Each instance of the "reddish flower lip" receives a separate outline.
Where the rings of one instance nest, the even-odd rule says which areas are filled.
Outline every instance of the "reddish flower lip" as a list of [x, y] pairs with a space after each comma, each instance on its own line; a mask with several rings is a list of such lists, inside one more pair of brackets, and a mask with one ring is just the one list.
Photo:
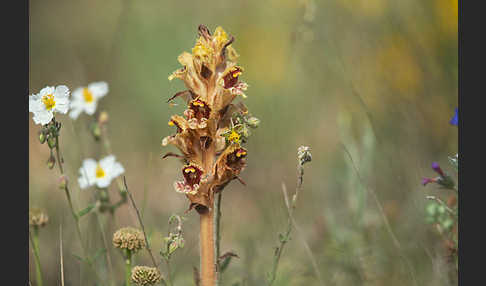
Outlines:
[[224, 88], [227, 89], [228, 89], [235, 86], [236, 85], [238, 81], [238, 77], [242, 74], [242, 69], [239, 67], [236, 66], [231, 69], [231, 71], [223, 78], [224, 80]]
[[186, 184], [192, 186], [199, 183], [201, 179], [202, 171], [197, 167], [191, 164], [192, 165], [188, 165], [183, 168], [182, 171]]
[[247, 151], [243, 148], [239, 148], [228, 155], [227, 160], [229, 161], [227, 161], [229, 165], [233, 164], [239, 161], [247, 156]]
[[209, 118], [210, 112], [211, 110], [209, 106], [203, 101], [199, 99], [194, 99], [196, 100], [191, 101], [189, 108], [193, 110], [194, 112], [194, 116], [199, 120], [201, 120], [203, 118]]

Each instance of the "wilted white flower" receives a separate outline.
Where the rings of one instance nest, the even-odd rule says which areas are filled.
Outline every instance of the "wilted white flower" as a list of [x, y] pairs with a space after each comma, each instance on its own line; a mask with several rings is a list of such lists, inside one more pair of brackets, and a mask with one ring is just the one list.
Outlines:
[[108, 187], [113, 179], [120, 175], [125, 171], [123, 167], [120, 163], [115, 161], [115, 156], [109, 155], [98, 162], [95, 160], [90, 158], [84, 160], [82, 166], [79, 171], [80, 175], [78, 179], [79, 186], [83, 189], [95, 185], [100, 188], [104, 188]]
[[60, 85], [56, 87], [48, 86], [42, 89], [38, 94], [34, 94], [29, 97], [29, 112], [32, 112], [34, 114], [33, 119], [35, 123], [43, 125], [47, 124], [51, 121], [54, 116], [54, 112], [58, 112], [64, 114], [68, 112], [69, 108], [69, 88], [64, 85]]
[[72, 119], [76, 119], [83, 111], [89, 115], [93, 115], [96, 110], [97, 102], [100, 98], [105, 96], [108, 92], [108, 84], [105, 82], [94, 82], [85, 87], [81, 87], [74, 90], [72, 95], [71, 110], [69, 115]]

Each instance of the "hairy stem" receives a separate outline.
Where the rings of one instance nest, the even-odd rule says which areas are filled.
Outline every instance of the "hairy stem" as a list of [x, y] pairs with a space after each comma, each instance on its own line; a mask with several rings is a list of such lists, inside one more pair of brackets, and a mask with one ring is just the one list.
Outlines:
[[216, 196], [216, 198], [214, 204], [214, 208], [213, 208], [215, 212], [214, 217], [214, 229], [215, 245], [214, 249], [215, 253], [216, 265], [216, 281], [215, 285], [220, 285], [221, 281], [220, 272], [220, 266], [219, 262], [220, 252], [220, 239], [221, 241], [220, 231], [221, 208], [222, 191], [220, 191]]
[[41, 269], [41, 265], [39, 253], [38, 232], [38, 227], [34, 227], [33, 235], [31, 232], [30, 239], [34, 253], [34, 257], [36, 268], [36, 281], [38, 286], [42, 286], [43, 285]]
[[214, 286], [216, 281], [216, 267], [215, 252], [214, 229], [214, 210], [210, 210], [206, 208], [199, 212], [200, 216], [200, 258], [201, 280], [201, 286]]

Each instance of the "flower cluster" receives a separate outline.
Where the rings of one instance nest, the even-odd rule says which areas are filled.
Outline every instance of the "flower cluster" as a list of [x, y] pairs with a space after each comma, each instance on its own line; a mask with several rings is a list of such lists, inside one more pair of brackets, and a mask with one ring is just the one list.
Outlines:
[[229, 36], [221, 27], [217, 27], [212, 36], [207, 27], [199, 25], [199, 36], [191, 53], [183, 52], [177, 59], [183, 67], [177, 70], [169, 76], [169, 80], [177, 78], [183, 81], [188, 90], [179, 92], [169, 99], [169, 102], [177, 97], [185, 98], [187, 104], [187, 108], [182, 115], [173, 115], [167, 124], [176, 128], [176, 133], [166, 137], [161, 141], [163, 146], [170, 144], [175, 145], [183, 155], [169, 153], [165, 156], [173, 156], [182, 158], [186, 165], [182, 167], [183, 180], [174, 182], [174, 187], [177, 192], [184, 193], [191, 202], [191, 207], [200, 206], [211, 208], [215, 191], [219, 192], [232, 180], [237, 178], [246, 165], [247, 150], [241, 146], [250, 136], [250, 128], [256, 128], [260, 121], [249, 114], [247, 109], [243, 103], [232, 103], [237, 96], [247, 97], [244, 93], [249, 86], [239, 78], [243, 73], [243, 68], [235, 63], [238, 55], [232, 46], [234, 38]]
[[[434, 225], [440, 234], [443, 236], [445, 245], [448, 252], [448, 258], [451, 260], [455, 260], [456, 268], [457, 270], [458, 236], [458, 193], [459, 191], [452, 177], [442, 170], [438, 163], [434, 162], [432, 164], [432, 169], [439, 175], [434, 178], [423, 178], [422, 183], [424, 186], [430, 183], [434, 183], [438, 185], [443, 189], [453, 190], [454, 192], [447, 195], [447, 200], [445, 201], [439, 197], [433, 196], [427, 196], [427, 199], [432, 200], [427, 204], [426, 211], [426, 221]], [[450, 163], [456, 172], [458, 172], [459, 166], [459, 162], [458, 153], [454, 156], [449, 156], [448, 158]], [[455, 113], [449, 122], [452, 125], [458, 126], [458, 110], [456, 107]], [[439, 194], [443, 197], [446, 193]]]
[[48, 216], [44, 210], [37, 208], [33, 208], [29, 210], [29, 225], [35, 227], [42, 227], [46, 225], [47, 224], [49, 220]]
[[136, 284], [141, 286], [152, 285], [156, 284], [161, 281], [162, 278], [160, 273], [157, 269], [153, 267], [143, 266], [134, 266], [131, 272], [131, 278], [132, 282]]
[[143, 232], [137, 229], [130, 227], [125, 227], [120, 229], [114, 233], [112, 242], [115, 247], [123, 250], [125, 249], [130, 251], [134, 253], [138, 251], [143, 248], [145, 248], [146, 244]]
[[73, 119], [76, 119], [83, 111], [90, 115], [93, 115], [96, 109], [97, 101], [108, 93], [108, 84], [105, 82], [94, 82], [85, 87], [78, 87], [72, 94], [72, 100], [69, 99], [70, 91], [68, 87], [64, 85], [60, 85], [55, 87], [49, 86], [44, 88], [37, 94], [33, 94], [29, 96], [29, 112], [34, 113], [33, 120], [35, 124], [47, 125], [54, 117], [54, 113], [66, 114], [70, 110], [69, 116]]

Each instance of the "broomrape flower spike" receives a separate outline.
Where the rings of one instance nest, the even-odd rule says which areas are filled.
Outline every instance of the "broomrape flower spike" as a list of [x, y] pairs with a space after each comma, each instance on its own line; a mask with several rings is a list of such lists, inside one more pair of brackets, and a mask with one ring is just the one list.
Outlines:
[[55, 112], [66, 114], [69, 109], [69, 97], [70, 93], [68, 87], [64, 85], [60, 85], [56, 87], [48, 86], [42, 89], [38, 94], [34, 94], [29, 97], [29, 112], [32, 112], [34, 114], [33, 119], [36, 124], [47, 125], [53, 118]]
[[78, 179], [79, 186], [83, 189], [95, 185], [99, 188], [107, 188], [110, 184], [113, 179], [124, 173], [124, 169], [122, 165], [118, 161], [117, 163], [114, 155], [110, 155], [105, 157], [98, 162], [93, 159], [89, 158], [84, 160], [82, 166], [79, 170], [80, 176]]
[[[184, 51], [177, 59], [184, 66], [170, 75], [169, 80], [176, 78], [181, 79], [185, 84], [188, 90], [184, 92], [180, 92], [173, 96], [169, 101], [179, 96], [188, 95], [186, 99], [187, 107], [182, 116], [175, 115], [168, 121], [168, 125], [176, 128], [176, 133], [163, 139], [162, 145], [175, 145], [181, 152], [186, 164], [182, 170], [183, 180], [173, 182], [175, 191], [185, 194], [191, 202], [191, 207], [199, 206], [208, 208], [212, 207], [214, 193], [236, 177], [244, 168], [246, 164], [234, 164], [233, 168], [226, 164], [234, 161], [228, 159], [232, 152], [235, 152], [250, 134], [248, 127], [256, 128], [260, 121], [255, 117], [249, 117], [246, 107], [242, 103], [232, 104], [238, 95], [246, 96], [241, 92], [249, 86], [239, 79], [243, 74], [243, 68], [237, 65], [236, 60], [238, 56], [232, 45], [234, 38], [229, 36], [221, 27], [217, 27], [212, 36], [207, 27], [200, 25], [198, 38], [190, 53]], [[233, 120], [236, 114], [245, 119], [233, 126]], [[245, 155], [234, 157], [245, 162], [246, 150]]]
[[200, 214], [201, 224], [201, 286], [214, 285], [216, 278], [214, 242], [214, 211], [215, 194], [221, 192], [232, 180], [237, 179], [242, 182], [239, 176], [246, 166], [247, 150], [242, 147], [250, 135], [249, 128], [258, 127], [259, 120], [250, 116], [244, 103], [233, 103], [238, 96], [246, 98], [245, 92], [249, 86], [239, 78], [244, 75], [244, 69], [236, 63], [238, 55], [233, 47], [234, 38], [228, 34], [220, 27], [216, 28], [213, 35], [205, 25], [199, 25], [198, 30], [198, 37], [191, 53], [185, 52], [179, 55], [178, 60], [182, 67], [171, 74], [168, 80], [179, 79], [183, 81], [187, 89], [179, 92], [169, 98], [168, 102], [178, 98], [185, 100], [187, 107], [182, 116], [173, 114], [167, 125], [175, 127], [175, 134], [165, 137], [162, 141], [162, 146], [175, 145], [182, 154], [167, 153], [163, 158], [170, 156], [181, 158], [185, 164], [182, 168], [183, 180], [174, 181], [174, 189], [188, 198], [190, 203], [189, 209], [194, 209]]
[[108, 93], [108, 83], [101, 81], [91, 83], [86, 87], [80, 87], [73, 91], [72, 97], [71, 108], [69, 115], [72, 119], [77, 119], [79, 115], [83, 112], [87, 113], [89, 115], [93, 115], [96, 110], [98, 100], [103, 97]]

